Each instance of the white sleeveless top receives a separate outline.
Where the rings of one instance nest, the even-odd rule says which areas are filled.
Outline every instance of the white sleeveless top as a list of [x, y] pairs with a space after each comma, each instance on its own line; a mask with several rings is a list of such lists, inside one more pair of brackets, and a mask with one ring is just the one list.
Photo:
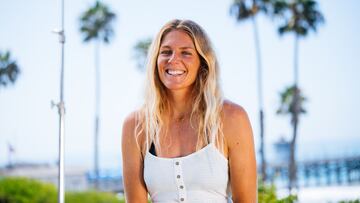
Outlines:
[[201, 203], [205, 202], [210, 203], [231, 203], [231, 196], [229, 176], [228, 161], [218, 150], [215, 145], [216, 144], [211, 143], [200, 150], [186, 156], [175, 158], [164, 158], [155, 156], [148, 151], [147, 152], [144, 159], [144, 178], [147, 189], [153, 203], [173, 203], [177, 202], [184, 203]]

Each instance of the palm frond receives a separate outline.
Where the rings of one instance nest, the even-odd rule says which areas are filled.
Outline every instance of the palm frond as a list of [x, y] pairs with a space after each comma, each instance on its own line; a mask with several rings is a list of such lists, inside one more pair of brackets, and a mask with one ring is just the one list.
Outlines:
[[140, 40], [134, 47], [134, 58], [135, 58], [137, 62], [137, 66], [141, 71], [145, 70], [145, 65], [146, 59], [148, 52], [148, 50], [151, 44], [152, 40], [152, 38], [145, 38], [147, 39]]
[[[280, 101], [281, 99], [280, 105], [276, 113], [282, 115], [290, 115], [294, 117], [295, 114], [299, 115], [301, 114], [305, 114], [306, 112], [304, 105], [307, 100], [302, 94], [301, 91], [298, 87], [294, 86], [289, 86], [291, 87], [286, 87], [284, 91], [280, 93]], [[297, 90], [297, 94], [296, 96], [296, 92]], [[297, 110], [298, 108], [298, 112], [296, 112]], [[292, 123], [293, 121], [293, 119], [292, 118]]]
[[265, 13], [269, 10], [270, 0], [234, 0], [234, 1], [230, 7], [230, 15], [234, 16], [238, 22], [240, 22], [248, 19], [253, 16], [257, 15], [260, 11]]
[[20, 71], [20, 70], [16, 62], [16, 61], [11, 59], [11, 55], [9, 51], [4, 52], [6, 53], [1, 53], [0, 51], [0, 86], [6, 86], [11, 83], [14, 84], [19, 75]]
[[90, 41], [94, 39], [99, 39], [106, 43], [109, 43], [114, 34], [112, 24], [116, 18], [116, 14], [110, 11], [110, 9], [104, 4], [100, 2], [96, 2], [96, 4], [83, 13], [80, 18], [80, 31], [83, 35], [83, 41], [86, 42]]
[[317, 28], [320, 24], [324, 23], [324, 18], [320, 11], [318, 10], [316, 1], [312, 0], [296, 0], [292, 1], [278, 0], [274, 0], [273, 4], [274, 10], [273, 9], [274, 15], [278, 15], [283, 22], [278, 29], [279, 34], [281, 35], [292, 32], [300, 36], [305, 36], [311, 31], [317, 32]]

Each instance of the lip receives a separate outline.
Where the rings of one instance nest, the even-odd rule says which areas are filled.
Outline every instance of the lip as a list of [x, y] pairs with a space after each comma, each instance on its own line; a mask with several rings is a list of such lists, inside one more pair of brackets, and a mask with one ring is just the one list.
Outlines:
[[[169, 68], [165, 69], [165, 74], [169, 76], [177, 77], [185, 75], [187, 72], [187, 71], [183, 69], [172, 68]], [[171, 72], [174, 74], [169, 73]], [[181, 72], [183, 73], [180, 73]]]
[[[166, 69], [164, 72], [164, 74], [166, 81], [174, 84], [178, 84], [182, 83], [185, 79], [187, 75], [188, 72], [184, 70], [178, 69]], [[181, 74], [170, 74], [169, 75], [168, 70], [176, 70], [185, 71]]]

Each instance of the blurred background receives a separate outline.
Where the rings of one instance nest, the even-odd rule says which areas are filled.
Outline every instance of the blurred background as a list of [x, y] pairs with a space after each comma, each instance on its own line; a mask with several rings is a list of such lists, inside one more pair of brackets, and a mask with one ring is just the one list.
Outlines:
[[[360, 38], [359, 10], [360, 0], [332, 1], [319, 0], [315, 1], [241, 1], [229, 0], [223, 1], [187, 0], [172, 2], [161, 0], [146, 1], [142, 0], [125, 1], [105, 0], [97, 3], [93, 0], [65, 1], [65, 72], [64, 79], [65, 123], [65, 153], [66, 189], [80, 191], [95, 187], [99, 190], [117, 192], [122, 192], [121, 177], [121, 140], [122, 124], [126, 116], [143, 103], [144, 58], [148, 44], [164, 23], [175, 18], [193, 20], [201, 25], [209, 35], [219, 60], [221, 83], [225, 98], [243, 106], [248, 113], [253, 127], [260, 178], [267, 184], [276, 184], [278, 195], [285, 196], [289, 187], [296, 190], [300, 202], [324, 202], [360, 198], [360, 127], [358, 117], [360, 113]], [[2, 1], [0, 8], [0, 154], [0, 176], [25, 176], [56, 184], [59, 128], [57, 108], [50, 104], [59, 102], [61, 50], [58, 36], [51, 31], [61, 26], [61, 2], [40, 0], [26, 1]], [[88, 28], [97, 17], [104, 20], [95, 31]], [[290, 168], [296, 168], [296, 179], [292, 175]]]

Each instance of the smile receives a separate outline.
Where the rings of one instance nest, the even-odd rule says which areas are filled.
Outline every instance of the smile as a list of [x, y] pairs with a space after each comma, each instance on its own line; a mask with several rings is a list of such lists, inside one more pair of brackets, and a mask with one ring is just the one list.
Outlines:
[[184, 74], [186, 72], [183, 70], [176, 70], [168, 69], [164, 71], [169, 75], [174, 76], [180, 76]]

